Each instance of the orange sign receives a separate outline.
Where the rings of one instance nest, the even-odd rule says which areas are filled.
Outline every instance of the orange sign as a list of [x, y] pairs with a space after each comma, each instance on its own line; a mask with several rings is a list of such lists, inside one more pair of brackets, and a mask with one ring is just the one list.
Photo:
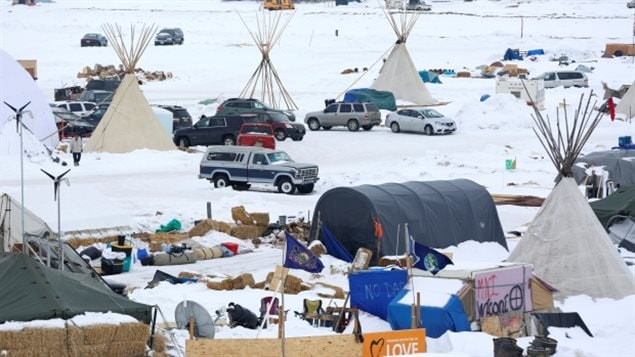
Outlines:
[[375, 333], [365, 333], [362, 353], [362, 357], [377, 357], [407, 355], [417, 353], [426, 353], [425, 329], [412, 329], [408, 330], [391, 331]]

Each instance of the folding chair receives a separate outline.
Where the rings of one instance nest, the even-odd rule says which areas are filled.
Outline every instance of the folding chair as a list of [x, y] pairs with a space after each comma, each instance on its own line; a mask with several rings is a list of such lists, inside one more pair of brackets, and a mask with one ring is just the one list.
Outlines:
[[[259, 322], [262, 322], [265, 317], [267, 310], [267, 306], [270, 304], [268, 321], [263, 325], [263, 329], [267, 327], [267, 323], [276, 324], [278, 323], [279, 301], [277, 297], [273, 299], [271, 296], [266, 296], [261, 299], [260, 313]], [[273, 300], [273, 304], [271, 301]]]

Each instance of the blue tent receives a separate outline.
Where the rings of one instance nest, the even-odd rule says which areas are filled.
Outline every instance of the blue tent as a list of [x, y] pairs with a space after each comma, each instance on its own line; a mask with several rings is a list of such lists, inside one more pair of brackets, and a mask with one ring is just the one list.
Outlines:
[[344, 97], [343, 102], [347, 103], [364, 102], [372, 102], [376, 104], [378, 108], [393, 111], [397, 109], [396, 104], [396, 100], [392, 92], [386, 91], [381, 91], [368, 88], [359, 88], [355, 89], [352, 89], [346, 92]]
[[[447, 331], [470, 331], [470, 323], [464, 310], [460, 298], [455, 294], [463, 284], [460, 280], [452, 279], [426, 278], [414, 277], [415, 291], [420, 292], [421, 302], [421, 327], [426, 328], [426, 337], [438, 338]], [[411, 329], [411, 318], [412, 290], [404, 289], [392, 299], [388, 306], [388, 320], [393, 330]]]
[[504, 56], [503, 60], [523, 60], [522, 56], [519, 54], [518, 50], [514, 50], [510, 48], [508, 48], [505, 53]]
[[427, 71], [423, 70], [425, 71], [418, 71], [419, 75], [425, 84], [426, 83], [435, 83], [442, 84], [437, 73]]

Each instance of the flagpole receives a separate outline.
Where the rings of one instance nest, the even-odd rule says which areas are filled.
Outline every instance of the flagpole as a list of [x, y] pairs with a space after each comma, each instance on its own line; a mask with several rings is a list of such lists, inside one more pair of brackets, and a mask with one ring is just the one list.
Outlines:
[[[284, 303], [284, 288], [286, 277], [283, 271], [279, 285], [281, 286], [281, 301], [282, 319], [279, 318], [279, 323], [282, 328], [281, 331], [281, 356], [284, 357], [285, 355], [285, 332]], [[284, 268], [287, 246], [287, 238], [285, 233], [285, 242], [282, 257], [282, 266], [284, 270]]]
[[420, 323], [416, 319], [417, 314], [416, 310], [416, 298], [412, 270], [410, 245], [410, 238], [409, 234], [408, 223], [404, 223], [404, 231], [406, 239], [406, 259], [408, 275], [408, 280], [410, 284], [413, 300], [411, 307], [411, 328], [414, 329]]

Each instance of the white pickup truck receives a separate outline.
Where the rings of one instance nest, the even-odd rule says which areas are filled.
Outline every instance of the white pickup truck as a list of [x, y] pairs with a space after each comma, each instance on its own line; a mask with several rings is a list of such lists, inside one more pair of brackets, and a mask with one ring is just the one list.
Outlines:
[[270, 184], [276, 187], [280, 193], [293, 194], [296, 190], [300, 193], [305, 194], [313, 191], [315, 182], [319, 180], [318, 176], [319, 170], [318, 166], [314, 164], [295, 163], [284, 151], [274, 150], [258, 147], [224, 146], [209, 146], [200, 163], [199, 178], [210, 180], [216, 188], [220, 188], [230, 186], [236, 190], [244, 190], [249, 189], [252, 183]]

